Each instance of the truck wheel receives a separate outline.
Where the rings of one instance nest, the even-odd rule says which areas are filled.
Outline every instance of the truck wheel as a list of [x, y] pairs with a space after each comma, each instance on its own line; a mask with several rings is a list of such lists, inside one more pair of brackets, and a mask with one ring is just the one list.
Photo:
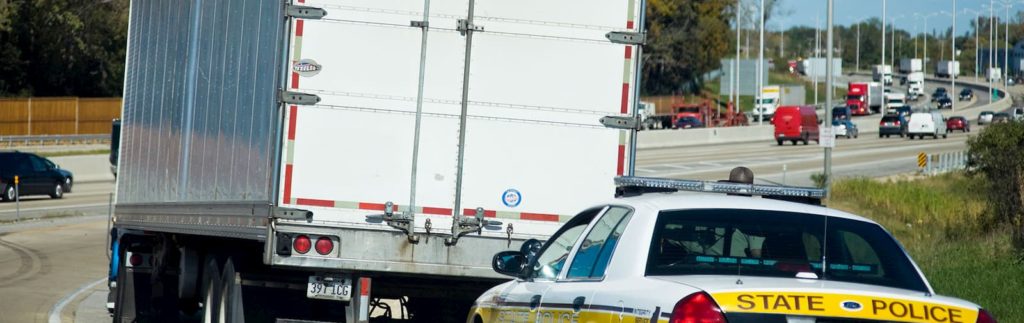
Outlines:
[[208, 323], [219, 322], [217, 302], [220, 298], [221, 280], [218, 263], [215, 257], [208, 256], [203, 274], [203, 280], [202, 289], [203, 293], [202, 316], [201, 322]]
[[54, 199], [59, 199], [63, 197], [64, 190], [63, 187], [63, 183], [61, 182], [56, 182], [50, 192], [49, 196]]
[[777, 145], [781, 146], [782, 144], [783, 146], [783, 141], [781, 140], [777, 140]]
[[241, 285], [237, 278], [238, 274], [236, 268], [234, 259], [229, 258], [224, 265], [224, 270], [221, 276], [221, 282], [218, 308], [219, 316], [219, 322], [226, 323], [245, 323], [243, 300]]
[[879, 138], [883, 138], [883, 136], [886, 137], [888, 137], [888, 135], [879, 134], [879, 136], [878, 134]]

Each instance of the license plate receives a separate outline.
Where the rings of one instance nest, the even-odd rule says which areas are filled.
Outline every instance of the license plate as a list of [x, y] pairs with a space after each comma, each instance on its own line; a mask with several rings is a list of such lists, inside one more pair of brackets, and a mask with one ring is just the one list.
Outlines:
[[307, 298], [321, 299], [343, 301], [349, 301], [351, 298], [352, 283], [351, 279], [347, 277], [329, 276], [317, 276], [309, 276], [307, 288]]

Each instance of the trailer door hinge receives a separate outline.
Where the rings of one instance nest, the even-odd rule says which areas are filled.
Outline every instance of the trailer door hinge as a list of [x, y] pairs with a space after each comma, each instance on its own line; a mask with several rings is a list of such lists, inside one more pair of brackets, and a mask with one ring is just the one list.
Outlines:
[[601, 124], [608, 128], [620, 129], [633, 130], [639, 130], [640, 123], [637, 118], [626, 116], [605, 116], [600, 119]]
[[293, 220], [303, 220], [308, 221], [312, 220], [313, 215], [312, 211], [300, 209], [280, 207], [274, 207], [272, 213], [272, 217], [277, 218]]
[[644, 45], [646, 40], [646, 33], [628, 32], [610, 32], [605, 35], [608, 40], [613, 43], [621, 44], [634, 45]]
[[468, 31], [476, 31], [483, 32], [485, 27], [472, 24], [467, 20], [463, 19], [457, 20], [457, 25], [456, 29], [460, 32], [461, 35], [465, 36]]
[[296, 18], [313, 20], [320, 19], [327, 15], [327, 11], [321, 8], [317, 8], [308, 6], [292, 5], [286, 5], [285, 12], [286, 16]]
[[410, 24], [411, 27], [422, 28], [429, 28], [429, 22], [427, 21], [411, 21]]
[[279, 98], [280, 102], [287, 104], [302, 105], [313, 105], [317, 103], [321, 100], [319, 96], [312, 94], [303, 93], [299, 92], [285, 91], [280, 91], [280, 96]]

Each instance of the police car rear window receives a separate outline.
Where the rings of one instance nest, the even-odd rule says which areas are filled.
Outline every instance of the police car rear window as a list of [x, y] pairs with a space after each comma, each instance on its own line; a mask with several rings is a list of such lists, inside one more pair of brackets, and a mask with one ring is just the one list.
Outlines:
[[[773, 277], [810, 278], [876, 285], [928, 292], [927, 287], [910, 261], [896, 241], [877, 224], [841, 218], [827, 218], [820, 215], [758, 210], [712, 209], [662, 211], [658, 218], [647, 263], [647, 275], [657, 276], [676, 275], [735, 275]], [[822, 257], [823, 249], [827, 252], [824, 264]]]

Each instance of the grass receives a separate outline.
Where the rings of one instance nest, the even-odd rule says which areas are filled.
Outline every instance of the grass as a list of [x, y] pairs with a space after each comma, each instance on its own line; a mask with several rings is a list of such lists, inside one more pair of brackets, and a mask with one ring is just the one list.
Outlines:
[[1001, 322], [1024, 322], [1024, 298], [1020, 297], [1024, 286], [1024, 264], [1021, 260], [1021, 253], [1012, 249], [1010, 233], [1005, 226], [994, 225], [987, 211], [981, 179], [970, 178], [959, 174], [947, 174], [914, 181], [907, 180], [884, 182], [868, 179], [844, 179], [835, 181], [830, 206], [873, 219], [889, 229], [904, 246], [924, 272], [937, 293], [960, 298], [977, 303], [988, 310]]
[[37, 152], [36, 154], [41, 156], [48, 157], [75, 156], [84, 155], [95, 155], [99, 154], [110, 155], [110, 149], [95, 149], [93, 150], [83, 150], [61, 151], [55, 151]]

